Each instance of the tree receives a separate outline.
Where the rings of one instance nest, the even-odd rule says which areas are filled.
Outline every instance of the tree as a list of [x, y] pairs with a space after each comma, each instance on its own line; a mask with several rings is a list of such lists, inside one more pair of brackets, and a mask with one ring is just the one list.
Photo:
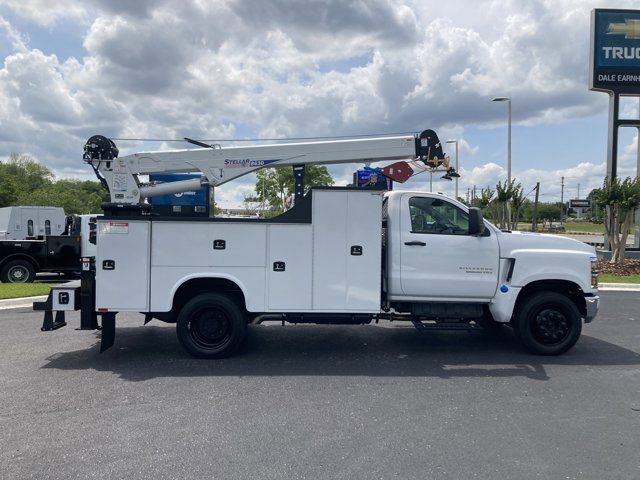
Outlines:
[[52, 183], [53, 178], [53, 173], [47, 168], [40, 164], [29, 155], [12, 153], [7, 162], [0, 162], [0, 178], [2, 178], [2, 182], [0, 182], [0, 207], [15, 205], [19, 195], [25, 192], [31, 192], [39, 188], [42, 188]]
[[592, 200], [591, 221], [595, 223], [604, 223], [604, 209], [599, 206], [597, 201], [597, 197], [601, 194], [601, 189], [597, 188], [591, 191], [588, 195], [587, 198]]
[[25, 154], [11, 154], [7, 162], [0, 162], [0, 207], [16, 205], [33, 205], [62, 207], [67, 214], [98, 213], [101, 209], [101, 203], [108, 199], [108, 193], [99, 182], [67, 179], [56, 180], [51, 170], [37, 162], [36, 160]]
[[83, 214], [96, 213], [101, 210], [101, 203], [106, 200], [106, 192], [102, 186], [97, 182], [73, 180], [74, 179], [61, 179], [43, 188], [30, 192], [21, 193], [18, 197], [17, 204], [23, 204], [62, 207], [66, 214]]
[[3, 178], [0, 182], [0, 207], [8, 206], [14, 204], [19, 192], [19, 189], [14, 179], [4, 174], [3, 164], [0, 163], [0, 178]]
[[625, 256], [626, 242], [630, 227], [633, 221], [635, 211], [640, 205], [640, 178], [632, 179], [628, 177], [622, 181], [618, 178], [611, 180], [607, 176], [602, 187], [593, 194], [598, 207], [604, 211], [605, 218], [604, 220], [605, 232], [611, 247], [611, 263], [623, 264]]
[[512, 195], [510, 200], [511, 212], [511, 221], [512, 225], [511, 228], [517, 230], [521, 214], [521, 210], [523, 206], [525, 199], [525, 195], [523, 190], [521, 184], [518, 184], [513, 187]]
[[489, 189], [491, 188], [481, 189], [481, 196], [475, 199], [475, 206], [476, 206], [482, 209], [486, 208], [492, 200], [496, 190]]
[[528, 199], [524, 199], [522, 205], [520, 209], [520, 216], [519, 221], [527, 222], [528, 223], [532, 222], [533, 212], [533, 202]]
[[[270, 211], [270, 216], [276, 215], [286, 210], [289, 206], [289, 199], [294, 192], [294, 181], [293, 170], [290, 166], [271, 169], [262, 169], [257, 172], [257, 182], [254, 188], [256, 195], [249, 200], [268, 204]], [[305, 166], [305, 193], [310, 188], [316, 186], [330, 186], [335, 183], [325, 166], [311, 165]]]
[[495, 188], [496, 198], [491, 199], [486, 208], [490, 214], [493, 221], [497, 224], [500, 229], [504, 229], [511, 230], [513, 222], [511, 216], [512, 205], [514, 198], [518, 198], [517, 202], [518, 208], [523, 200], [521, 184], [515, 184], [515, 178], [509, 183], [505, 182], [504, 185], [500, 180]]
[[554, 221], [559, 221], [561, 217], [561, 209], [559, 205], [552, 203], [539, 203], [538, 208], [538, 218], [544, 222], [547, 221], [553, 222]]

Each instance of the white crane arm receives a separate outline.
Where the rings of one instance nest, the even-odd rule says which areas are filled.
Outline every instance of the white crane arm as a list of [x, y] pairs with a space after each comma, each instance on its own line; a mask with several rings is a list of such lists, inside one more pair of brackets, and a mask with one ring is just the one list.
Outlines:
[[443, 158], [442, 149], [436, 134], [431, 130], [425, 130], [419, 137], [409, 136], [374, 137], [368, 138], [230, 147], [219, 147], [161, 151], [136, 153], [118, 158], [118, 150], [112, 141], [102, 136], [91, 137], [85, 146], [85, 160], [92, 165], [97, 175], [105, 181], [110, 192], [112, 203], [134, 205], [139, 204], [142, 198], [168, 193], [195, 190], [200, 186], [198, 181], [190, 180], [158, 185], [142, 184], [137, 176], [159, 173], [178, 173], [201, 172], [211, 185], [217, 186], [256, 170], [267, 167], [370, 162], [386, 160]]

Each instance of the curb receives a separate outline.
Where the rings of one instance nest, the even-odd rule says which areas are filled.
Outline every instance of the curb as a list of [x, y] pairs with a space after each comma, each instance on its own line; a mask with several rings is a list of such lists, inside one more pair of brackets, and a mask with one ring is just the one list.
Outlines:
[[600, 283], [598, 287], [600, 291], [627, 291], [640, 292], [640, 284], [624, 283]]
[[46, 296], [23, 297], [19, 298], [9, 299], [0, 300], [0, 310], [21, 308], [32, 307], [33, 302], [44, 301], [49, 297], [45, 295]]

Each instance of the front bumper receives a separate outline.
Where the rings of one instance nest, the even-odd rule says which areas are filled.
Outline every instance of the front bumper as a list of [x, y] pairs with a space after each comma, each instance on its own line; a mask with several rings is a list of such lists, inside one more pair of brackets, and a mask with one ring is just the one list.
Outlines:
[[599, 299], [600, 301], [599, 295], [593, 295], [591, 296], [585, 296], [586, 309], [585, 324], [591, 322], [596, 316], [598, 311], [599, 305]]

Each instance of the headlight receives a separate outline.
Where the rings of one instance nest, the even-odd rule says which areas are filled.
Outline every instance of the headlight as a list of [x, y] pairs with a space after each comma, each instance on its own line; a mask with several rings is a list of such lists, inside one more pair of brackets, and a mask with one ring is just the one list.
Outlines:
[[597, 257], [591, 257], [591, 284], [592, 288], [597, 288], [598, 286], [598, 277], [599, 271], [597, 265]]

